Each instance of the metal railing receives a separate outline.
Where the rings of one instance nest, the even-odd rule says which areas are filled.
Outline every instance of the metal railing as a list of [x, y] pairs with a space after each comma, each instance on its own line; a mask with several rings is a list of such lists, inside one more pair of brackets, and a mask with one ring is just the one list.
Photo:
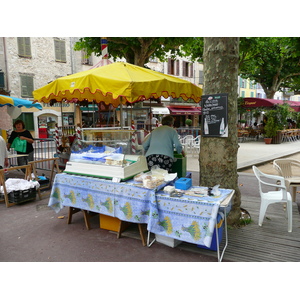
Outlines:
[[192, 135], [194, 138], [200, 135], [201, 135], [201, 128], [199, 127], [178, 127], [180, 128], [176, 128], [177, 133], [182, 137], [186, 136], [187, 135]]
[[[33, 145], [34, 151], [34, 160], [37, 161], [52, 158], [54, 158], [56, 153], [56, 148], [55, 139], [53, 138], [44, 138], [46, 139], [35, 138], [34, 141]], [[38, 169], [47, 170], [51, 170], [52, 166], [52, 162], [50, 161], [44, 161], [46, 162], [41, 162], [36, 165], [37, 170]], [[17, 158], [11, 158], [10, 163], [13, 167], [18, 165], [17, 160]], [[12, 154], [16, 154], [15, 150], [11, 148], [10, 151]]]

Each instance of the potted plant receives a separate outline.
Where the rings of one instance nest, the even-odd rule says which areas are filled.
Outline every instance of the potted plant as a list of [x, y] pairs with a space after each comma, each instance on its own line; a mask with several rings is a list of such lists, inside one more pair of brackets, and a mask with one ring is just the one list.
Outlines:
[[186, 119], [185, 123], [187, 126], [191, 126], [192, 124], [192, 120], [190, 119]]
[[269, 111], [267, 115], [267, 121], [265, 127], [264, 125], [264, 130], [265, 134], [264, 139], [266, 144], [270, 144], [273, 138], [277, 135], [277, 131], [280, 130], [280, 127], [276, 121], [276, 111]]

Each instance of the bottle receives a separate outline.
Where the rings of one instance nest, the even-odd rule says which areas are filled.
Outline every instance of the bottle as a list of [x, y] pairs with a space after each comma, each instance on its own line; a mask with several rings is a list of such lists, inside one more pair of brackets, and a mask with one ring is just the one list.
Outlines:
[[223, 135], [225, 132], [224, 118], [222, 118], [220, 125], [220, 135]]
[[204, 133], [205, 135], [209, 134], [209, 130], [207, 120], [205, 116], [204, 125]]

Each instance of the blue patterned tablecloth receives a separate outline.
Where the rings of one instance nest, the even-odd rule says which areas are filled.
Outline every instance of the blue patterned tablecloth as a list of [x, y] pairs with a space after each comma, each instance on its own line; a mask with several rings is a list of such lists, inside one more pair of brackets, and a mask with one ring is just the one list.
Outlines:
[[208, 246], [210, 246], [213, 232], [219, 210], [220, 204], [233, 190], [220, 189], [221, 195], [217, 197], [198, 197], [185, 195], [179, 198], [174, 198], [163, 192], [156, 189], [148, 189], [132, 180], [118, 183], [105, 179], [61, 173], [56, 175], [54, 181], [48, 205], [58, 212], [65, 206], [73, 207], [103, 214], [119, 218], [121, 220], [136, 223], [147, 223], [147, 229], [151, 232], [192, 243]]
[[212, 238], [221, 202], [227, 198], [231, 194], [232, 190], [228, 189], [219, 189], [221, 194], [218, 196], [205, 196], [201, 197], [197, 196], [190, 196], [183, 194], [183, 196], [175, 198], [167, 194], [162, 191], [158, 191], [154, 200], [150, 202], [150, 213], [151, 217], [148, 224], [148, 230], [154, 233], [187, 242], [206, 246], [207, 247], [211, 247]]
[[62, 173], [56, 175], [54, 181], [48, 205], [58, 212], [65, 206], [70, 206], [107, 215], [119, 218], [120, 220], [137, 223], [148, 223], [149, 218], [150, 200], [155, 200], [155, 190], [144, 188], [139, 184], [132, 180], [118, 183], [103, 179]]

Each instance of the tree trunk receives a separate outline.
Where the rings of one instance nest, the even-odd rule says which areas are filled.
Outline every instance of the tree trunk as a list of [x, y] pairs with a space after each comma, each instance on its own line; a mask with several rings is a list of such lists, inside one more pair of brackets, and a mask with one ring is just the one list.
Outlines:
[[239, 223], [241, 196], [238, 186], [237, 161], [238, 142], [237, 133], [237, 120], [238, 76], [239, 50], [239, 38], [231, 37], [227, 38], [208, 37], [204, 39], [204, 53], [203, 57], [204, 65], [204, 95], [226, 93], [228, 94], [228, 138], [214, 137], [201, 137], [201, 149], [199, 157], [200, 167], [200, 186], [206, 186], [211, 187], [220, 183], [220, 188], [227, 188], [236, 190], [232, 202], [232, 209], [228, 218], [228, 223], [233, 225]]

